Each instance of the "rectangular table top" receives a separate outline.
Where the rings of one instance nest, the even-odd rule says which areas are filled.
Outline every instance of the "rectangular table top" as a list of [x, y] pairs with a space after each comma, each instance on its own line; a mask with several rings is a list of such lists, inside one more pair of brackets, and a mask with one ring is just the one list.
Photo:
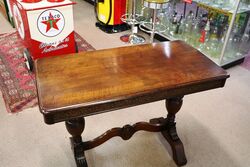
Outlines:
[[175, 41], [171, 42], [166, 42], [124, 47], [118, 48], [94, 51], [39, 59], [35, 63], [35, 69], [40, 110], [44, 114], [45, 122], [49, 124], [67, 120], [75, 117], [92, 115], [103, 112], [164, 99], [175, 96], [179, 96], [224, 86], [225, 80], [229, 77], [225, 71], [210, 60], [200, 52], [181, 41]]

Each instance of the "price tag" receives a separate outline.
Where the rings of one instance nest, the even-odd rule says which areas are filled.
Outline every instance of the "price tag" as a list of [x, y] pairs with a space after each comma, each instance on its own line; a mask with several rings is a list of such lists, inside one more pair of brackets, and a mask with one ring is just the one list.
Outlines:
[[192, 0], [182, 0], [187, 3], [192, 4]]

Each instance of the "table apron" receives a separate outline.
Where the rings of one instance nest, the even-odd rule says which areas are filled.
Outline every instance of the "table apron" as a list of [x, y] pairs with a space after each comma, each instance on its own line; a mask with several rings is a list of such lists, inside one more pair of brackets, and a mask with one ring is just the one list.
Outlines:
[[167, 90], [164, 91], [160, 90], [153, 92], [148, 93], [138, 96], [136, 96], [128, 98], [120, 99], [116, 99], [112, 101], [103, 103], [99, 103], [92, 105], [84, 106], [80, 106], [76, 108], [72, 109], [66, 109], [47, 112], [47, 113], [42, 110], [44, 109], [40, 109], [44, 116], [44, 121], [48, 124], [52, 124], [60, 122], [69, 120], [74, 118], [83, 117], [99, 114], [111, 111], [120, 109], [134, 106], [144, 104], [161, 100], [163, 100], [174, 97], [182, 96], [199, 92], [203, 91], [217, 88], [222, 87], [224, 86], [226, 79], [225, 77], [225, 79], [221, 79], [210, 81], [206, 81], [199, 83], [191, 84], [188, 86], [182, 86]]

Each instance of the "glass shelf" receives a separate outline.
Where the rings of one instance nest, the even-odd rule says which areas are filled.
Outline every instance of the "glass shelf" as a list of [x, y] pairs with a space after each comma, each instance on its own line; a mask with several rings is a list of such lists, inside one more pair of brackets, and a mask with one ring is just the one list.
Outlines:
[[[234, 13], [235, 5], [235, 1], [231, 2], [223, 2], [225, 3], [221, 2], [224, 0], [216, 0], [215, 2], [207, 0], [194, 0], [193, 2], [199, 3], [198, 4], [199, 6], [203, 8], [205, 8], [209, 10], [216, 10], [221, 13], [230, 13], [230, 14]], [[238, 13], [242, 13], [250, 11], [250, 5], [246, 3], [241, 3], [241, 4], [237, 12]]]
[[[169, 3], [169, 7], [165, 11], [161, 10], [158, 13], [158, 21], [167, 27], [166, 31], [162, 33], [157, 33], [161, 36], [171, 41], [176, 40], [182, 40], [200, 51], [220, 66], [225, 66], [236, 61], [243, 60], [246, 55], [249, 54], [250, 46], [250, 0], [216, 0], [216, 4], [211, 0], [196, 0], [191, 4], [181, 2], [177, 3], [173, 2]], [[137, 7], [138, 12], [145, 16], [146, 20], [150, 22], [151, 11], [142, 7]], [[226, 6], [215, 6], [220, 1], [230, 1], [230, 9], [226, 10]], [[143, 2], [138, 0], [138, 5]], [[177, 22], [173, 22], [173, 20], [178, 20]], [[149, 29], [151, 27], [145, 27]], [[207, 3], [212, 2], [214, 3]]]

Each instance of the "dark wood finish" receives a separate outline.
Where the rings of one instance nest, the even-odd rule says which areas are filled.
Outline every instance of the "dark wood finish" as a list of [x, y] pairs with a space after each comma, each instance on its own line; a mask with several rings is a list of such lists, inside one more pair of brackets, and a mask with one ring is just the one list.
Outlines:
[[176, 129], [175, 117], [176, 113], [180, 110], [181, 107], [183, 102], [182, 99], [184, 97], [178, 97], [174, 98], [171, 98], [167, 100], [166, 101], [166, 107], [168, 112], [167, 119], [167, 125], [168, 129], [166, 131], [162, 131], [162, 133], [163, 135], [171, 146], [173, 153], [173, 158], [177, 165], [181, 166], [186, 164], [187, 162], [185, 154], [183, 145], [179, 137], [178, 136]]
[[81, 146], [82, 142], [82, 140], [81, 135], [83, 131], [85, 126], [85, 122], [84, 118], [75, 118], [77, 119], [72, 119], [65, 122], [66, 128], [68, 131], [72, 136], [70, 139], [71, 143], [71, 147], [74, 154], [75, 159], [77, 166], [78, 167], [87, 167], [86, 157], [85, 156], [83, 147]]
[[224, 70], [220, 68], [198, 51], [181, 41], [174, 41], [154, 44], [150, 44], [119, 48], [89, 52], [39, 59], [35, 62], [38, 94], [40, 108], [45, 118], [46, 123], [50, 124], [78, 117], [92, 115], [100, 113], [154, 101], [163, 100], [170, 97], [174, 97], [224, 86], [225, 81], [228, 76]]
[[[89, 52], [39, 59], [35, 62], [35, 66], [39, 104], [40, 110], [43, 115], [47, 124], [51, 124], [63, 121], [66, 121], [66, 125], [67, 129], [72, 136], [71, 141], [77, 165], [87, 167], [84, 151], [98, 146], [113, 137], [119, 136], [125, 140], [130, 139], [136, 131], [143, 130], [153, 132], [157, 132], [161, 131], [163, 135], [170, 144], [173, 152], [173, 158], [177, 165], [183, 165], [187, 162], [184, 151], [183, 145], [177, 134], [175, 123], [175, 116], [181, 107], [182, 103], [182, 99], [184, 95], [221, 87], [223, 87], [228, 76], [226, 72], [211, 61], [198, 51], [181, 41], [158, 43], [118, 48]], [[144, 122], [140, 122], [133, 125], [126, 125], [122, 128], [113, 128], [102, 135], [90, 141], [83, 142], [81, 137], [84, 127], [84, 117], [110, 111], [155, 101], [166, 99], [166, 107], [168, 111], [167, 118], [153, 119], [148, 123]]]
[[180, 109], [182, 105], [183, 101], [182, 98], [184, 97], [174, 97], [176, 98], [171, 98], [166, 100], [166, 106], [168, 113], [167, 117], [166, 119], [160, 118], [156, 118], [149, 121], [153, 124], [166, 124], [166, 130], [164, 130], [163, 129], [162, 134], [166, 140], [167, 140], [171, 147], [173, 154], [173, 158], [175, 162], [178, 166], [182, 166], [186, 164], [187, 162], [186, 156], [185, 155], [184, 148], [183, 144], [178, 136], [176, 129], [175, 116], [176, 114]]
[[120, 136], [123, 140], [127, 140], [131, 138], [133, 135], [135, 133], [142, 130], [150, 132], [160, 132], [167, 129], [164, 123], [165, 122], [161, 123], [151, 124], [146, 122], [139, 122], [135, 124], [131, 126], [132, 125], [126, 125], [121, 128], [115, 127], [117, 128], [113, 128], [107, 131], [100, 136], [90, 141], [83, 142], [82, 145], [85, 151], [96, 147], [102, 144], [108, 140], [116, 136]]

